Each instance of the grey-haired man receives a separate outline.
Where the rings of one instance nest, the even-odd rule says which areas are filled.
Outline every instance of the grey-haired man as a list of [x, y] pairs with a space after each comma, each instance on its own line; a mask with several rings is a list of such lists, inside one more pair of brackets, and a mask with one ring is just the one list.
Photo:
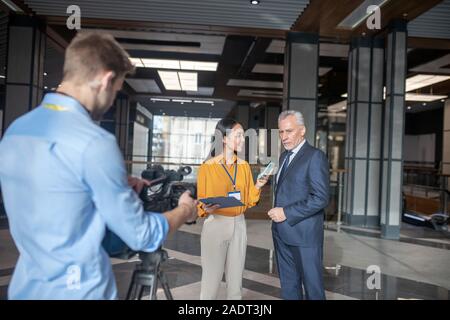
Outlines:
[[[305, 139], [306, 130], [302, 114], [298, 111], [288, 110], [281, 113], [278, 120], [280, 138], [286, 151], [282, 153], [279, 162], [281, 166], [275, 177], [275, 207], [268, 212], [269, 217], [273, 220], [272, 231], [281, 286], [281, 294], [283, 299], [296, 300], [301, 299], [324, 300], [325, 296], [322, 273], [323, 267], [324, 208], [327, 206], [329, 198], [329, 175], [327, 158], [323, 152], [311, 146]], [[303, 287], [306, 293], [304, 297]]]

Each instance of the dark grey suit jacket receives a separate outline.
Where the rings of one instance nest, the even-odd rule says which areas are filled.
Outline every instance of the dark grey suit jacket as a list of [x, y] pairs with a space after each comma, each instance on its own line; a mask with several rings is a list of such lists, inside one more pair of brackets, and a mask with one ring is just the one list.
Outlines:
[[[283, 177], [279, 177], [278, 184], [275, 185], [275, 207], [283, 207], [287, 218], [284, 222], [272, 224], [272, 231], [278, 235], [282, 241], [289, 245], [311, 247], [323, 245], [323, 238], [324, 209], [328, 205], [329, 199], [329, 166], [327, 158], [323, 152], [313, 147], [306, 141], [299, 151], [292, 160]], [[287, 152], [282, 152], [280, 159], [280, 166], [282, 165]]]

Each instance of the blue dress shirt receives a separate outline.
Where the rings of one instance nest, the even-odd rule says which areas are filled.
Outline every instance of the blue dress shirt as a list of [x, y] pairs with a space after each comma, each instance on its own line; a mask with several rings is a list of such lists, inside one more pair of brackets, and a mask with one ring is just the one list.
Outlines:
[[107, 227], [124, 240], [131, 249], [150, 252], [156, 250], [164, 241], [168, 231], [168, 223], [164, 215], [145, 212], [137, 195], [127, 184], [127, 175], [122, 156], [114, 136], [103, 129], [94, 122], [85, 108], [76, 99], [57, 93], [50, 93], [45, 96], [40, 106], [14, 121], [8, 129], [0, 143], [0, 182], [11, 233], [20, 254], [8, 291], [9, 299], [117, 299], [117, 290], [109, 258], [101, 245]]

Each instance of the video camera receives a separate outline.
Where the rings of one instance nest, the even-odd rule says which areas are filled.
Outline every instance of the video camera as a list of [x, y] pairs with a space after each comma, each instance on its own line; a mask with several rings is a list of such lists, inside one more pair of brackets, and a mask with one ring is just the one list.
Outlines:
[[188, 166], [181, 166], [177, 171], [173, 170], [164, 170], [161, 165], [155, 165], [142, 172], [141, 177], [146, 180], [150, 181], [150, 186], [145, 186], [139, 195], [144, 204], [144, 208], [146, 211], [157, 212], [164, 212], [177, 207], [180, 196], [186, 191], [190, 191], [192, 197], [196, 198], [196, 186], [192, 183], [181, 182], [185, 176], [189, 175], [192, 171], [192, 168]]
[[[166, 170], [160, 165], [155, 165], [148, 168], [141, 173], [142, 178], [149, 181], [150, 185], [143, 188], [139, 196], [143, 203], [144, 210], [154, 213], [162, 213], [173, 209], [178, 206], [178, 200], [183, 193], [188, 190], [191, 192], [192, 197], [196, 198], [196, 185], [192, 183], [182, 182], [183, 178], [192, 172], [192, 168], [188, 166], [181, 166], [177, 171], [173, 170]], [[107, 229], [102, 243], [103, 247], [110, 257], [125, 259], [129, 259], [137, 253], [133, 251], [116, 235]], [[193, 222], [186, 224], [193, 224]]]

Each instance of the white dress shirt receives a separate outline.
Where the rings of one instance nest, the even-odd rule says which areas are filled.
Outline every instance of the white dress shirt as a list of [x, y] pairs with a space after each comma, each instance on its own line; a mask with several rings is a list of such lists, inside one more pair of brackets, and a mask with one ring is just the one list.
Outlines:
[[[296, 155], [305, 143], [306, 141], [306, 139], [304, 139], [300, 144], [290, 151], [292, 151], [292, 155], [291, 155], [289, 160], [288, 167]], [[277, 173], [277, 182], [278, 184], [279, 176], [279, 175], [281, 171], [282, 166], [283, 168], [284, 163], [286, 160], [286, 158], [285, 158]], [[287, 168], [286, 169], [287, 171]]]

